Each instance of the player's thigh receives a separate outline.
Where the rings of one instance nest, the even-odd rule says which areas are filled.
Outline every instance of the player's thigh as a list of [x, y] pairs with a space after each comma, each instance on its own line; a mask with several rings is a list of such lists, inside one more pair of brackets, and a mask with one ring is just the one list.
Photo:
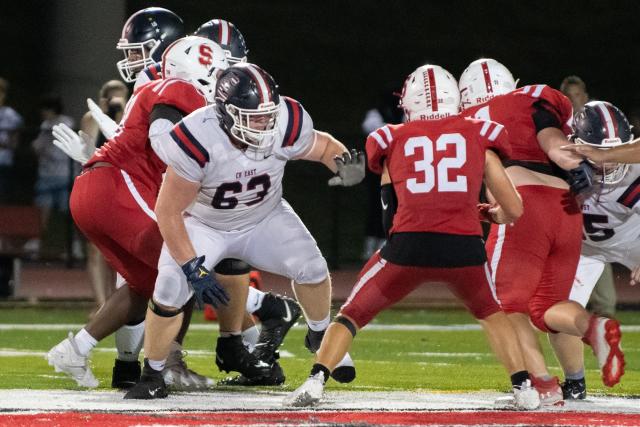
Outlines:
[[340, 313], [346, 315], [356, 323], [360, 329], [371, 321], [379, 312], [401, 300], [420, 285], [425, 279], [421, 268], [400, 266], [389, 262], [381, 258], [379, 253], [375, 253], [365, 265], [359, 275], [358, 279], [347, 300], [341, 308]]
[[587, 304], [595, 286], [605, 267], [605, 263], [601, 260], [592, 257], [580, 256], [579, 262], [569, 297], [570, 300], [580, 303], [585, 308]]
[[328, 275], [327, 264], [319, 249], [315, 240], [297, 215], [285, 201], [271, 216], [261, 222], [245, 237], [247, 241], [242, 259], [258, 269], [267, 271], [287, 277], [300, 284], [313, 284], [322, 282]]
[[486, 244], [492, 280], [495, 285], [497, 296], [505, 312], [527, 312], [527, 305], [530, 298], [534, 294], [543, 272], [546, 258], [549, 251], [550, 243], [545, 235], [535, 235], [535, 231], [523, 224], [517, 225], [492, 225]]
[[492, 281], [490, 271], [486, 263], [479, 266], [474, 266], [446, 269], [440, 269], [439, 274], [433, 274], [433, 276], [442, 278], [452, 292], [467, 308], [477, 319], [482, 319], [501, 310], [497, 296], [495, 286]]
[[[166, 306], [180, 308], [190, 299], [193, 293], [187, 282], [186, 277], [181, 267], [172, 256], [166, 245], [164, 243], [158, 262], [158, 274], [152, 299], [158, 303]], [[185, 220], [185, 227], [197, 256], [205, 255], [204, 266], [210, 270], [225, 256], [227, 243], [224, 233], [211, 228], [188, 216]]]

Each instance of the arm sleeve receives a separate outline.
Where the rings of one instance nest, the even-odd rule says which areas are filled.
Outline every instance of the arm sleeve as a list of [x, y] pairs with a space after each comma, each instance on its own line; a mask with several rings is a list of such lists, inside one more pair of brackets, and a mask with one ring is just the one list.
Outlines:
[[183, 178], [192, 182], [200, 182], [204, 179], [205, 173], [204, 169], [210, 161], [210, 155], [201, 142], [204, 138], [203, 132], [197, 129], [196, 124], [203, 122], [197, 118], [201, 115], [197, 113], [186, 117], [175, 125], [165, 118], [154, 121], [150, 130], [150, 137], [153, 149], [163, 162], [173, 167], [177, 174]]
[[311, 150], [315, 140], [315, 136], [312, 118], [299, 102], [287, 97], [282, 97], [286, 109], [281, 109], [280, 114], [286, 115], [286, 125], [280, 146], [282, 151], [286, 158], [291, 159], [301, 158]]
[[393, 183], [389, 183], [381, 186], [381, 192], [380, 190], [382, 209], [382, 226], [386, 237], [389, 237], [389, 233], [392, 227], [393, 223], [393, 219], [397, 210], [397, 197], [393, 187]]

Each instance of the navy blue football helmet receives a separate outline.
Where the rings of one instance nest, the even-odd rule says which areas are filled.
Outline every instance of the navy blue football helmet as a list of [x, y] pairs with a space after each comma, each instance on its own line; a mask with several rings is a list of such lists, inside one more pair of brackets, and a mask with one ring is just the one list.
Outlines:
[[[572, 140], [578, 144], [585, 144], [606, 149], [629, 143], [634, 139], [630, 124], [622, 111], [610, 103], [602, 101], [590, 101], [574, 116]], [[628, 170], [629, 164], [611, 164], [595, 165], [606, 184], [616, 184], [623, 179]]]
[[158, 7], [150, 7], [139, 11], [130, 16], [123, 27], [121, 38], [116, 47], [124, 52], [124, 59], [117, 63], [117, 67], [123, 79], [130, 83], [135, 81], [138, 73], [147, 67], [159, 62], [165, 49], [175, 41], [185, 36], [185, 31], [182, 19], [170, 10]]
[[230, 66], [240, 62], [246, 62], [248, 52], [244, 38], [242, 34], [234, 24], [225, 20], [219, 19], [213, 19], [200, 26], [195, 32], [194, 35], [207, 38], [220, 45], [227, 54], [227, 60]]

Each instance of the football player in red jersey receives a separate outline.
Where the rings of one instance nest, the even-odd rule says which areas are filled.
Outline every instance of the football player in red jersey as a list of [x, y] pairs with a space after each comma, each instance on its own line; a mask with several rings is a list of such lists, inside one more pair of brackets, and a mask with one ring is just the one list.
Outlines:
[[524, 201], [524, 215], [515, 225], [492, 225], [486, 247], [489, 255], [498, 298], [517, 331], [527, 364], [527, 369], [532, 373], [534, 386], [540, 391], [543, 404], [562, 404], [563, 395], [556, 378], [549, 375], [539, 343], [530, 321], [540, 330], [552, 334], [559, 332], [581, 337], [591, 345], [601, 364], [607, 385], [611, 386], [618, 382], [622, 372], [615, 368], [622, 356], [619, 346], [620, 332], [617, 322], [590, 315], [580, 304], [568, 300], [579, 258], [582, 239], [582, 217], [580, 208], [564, 179], [568, 171], [573, 191], [578, 192], [588, 186], [590, 167], [578, 156], [560, 148], [566, 145], [572, 119], [572, 107], [568, 99], [559, 92], [545, 85], [528, 85], [516, 90], [512, 75], [506, 67], [492, 59], [481, 59], [471, 63], [460, 78], [461, 101], [465, 116], [493, 120], [505, 126], [510, 136], [511, 158], [503, 163]]
[[[164, 79], [153, 82], [136, 91], [127, 105], [122, 122], [115, 135], [88, 160], [80, 176], [76, 178], [70, 200], [71, 212], [78, 227], [100, 249], [111, 266], [123, 276], [127, 285], [119, 288], [90, 322], [75, 337], [71, 332], [69, 337], [51, 349], [47, 356], [48, 362], [58, 370], [70, 374], [80, 386], [96, 387], [98, 383], [88, 365], [87, 356], [96, 343], [128, 323], [139, 323], [144, 317], [147, 302], [153, 291], [162, 241], [153, 210], [158, 192], [166, 166], [154, 152], [153, 142], [155, 137], [171, 130], [171, 123], [179, 121], [182, 116], [207, 104], [207, 100], [211, 99], [217, 73], [227, 68], [226, 56], [219, 46], [207, 39], [191, 36], [175, 42], [163, 53]], [[64, 139], [64, 133], [72, 130], [58, 129], [58, 137]], [[140, 369], [137, 359], [130, 362], [136, 365], [138, 377]]]
[[522, 202], [500, 163], [499, 156], [508, 156], [510, 151], [507, 134], [502, 125], [487, 120], [459, 118], [459, 95], [456, 81], [446, 70], [434, 65], [424, 65], [413, 72], [406, 80], [401, 99], [408, 122], [401, 125], [387, 125], [371, 133], [366, 142], [369, 169], [382, 175], [384, 217], [389, 217], [397, 200], [397, 210], [393, 216], [387, 244], [366, 263], [352, 292], [326, 333], [307, 381], [285, 399], [284, 405], [307, 406], [315, 404], [321, 399], [325, 382], [333, 369], [349, 348], [357, 330], [365, 326], [382, 310], [396, 303], [422, 284], [430, 282], [445, 282], [483, 326], [492, 348], [511, 376], [514, 392], [514, 408], [533, 409], [539, 406], [539, 395], [531, 385], [514, 329], [499, 306], [486, 260], [481, 228], [476, 207], [483, 179], [497, 201], [486, 213], [494, 222], [512, 224], [522, 213]]

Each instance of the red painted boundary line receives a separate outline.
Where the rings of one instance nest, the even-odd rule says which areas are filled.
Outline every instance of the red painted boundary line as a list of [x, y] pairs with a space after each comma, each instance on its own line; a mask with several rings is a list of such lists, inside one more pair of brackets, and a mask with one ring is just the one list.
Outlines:
[[285, 425], [293, 425], [325, 423], [368, 423], [380, 425], [504, 425], [518, 424], [568, 426], [640, 426], [640, 414], [628, 414], [585, 412], [521, 412], [499, 411], [452, 412], [440, 411], [300, 411], [264, 412], [230, 412], [182, 412], [155, 414], [98, 413], [90, 412], [57, 412], [34, 414], [0, 414], [0, 425], [13, 427], [30, 426], [71, 426], [88, 425], [92, 427], [109, 426], [144, 425], [232, 425], [243, 426], [255, 424], [266, 425], [272, 424]]

